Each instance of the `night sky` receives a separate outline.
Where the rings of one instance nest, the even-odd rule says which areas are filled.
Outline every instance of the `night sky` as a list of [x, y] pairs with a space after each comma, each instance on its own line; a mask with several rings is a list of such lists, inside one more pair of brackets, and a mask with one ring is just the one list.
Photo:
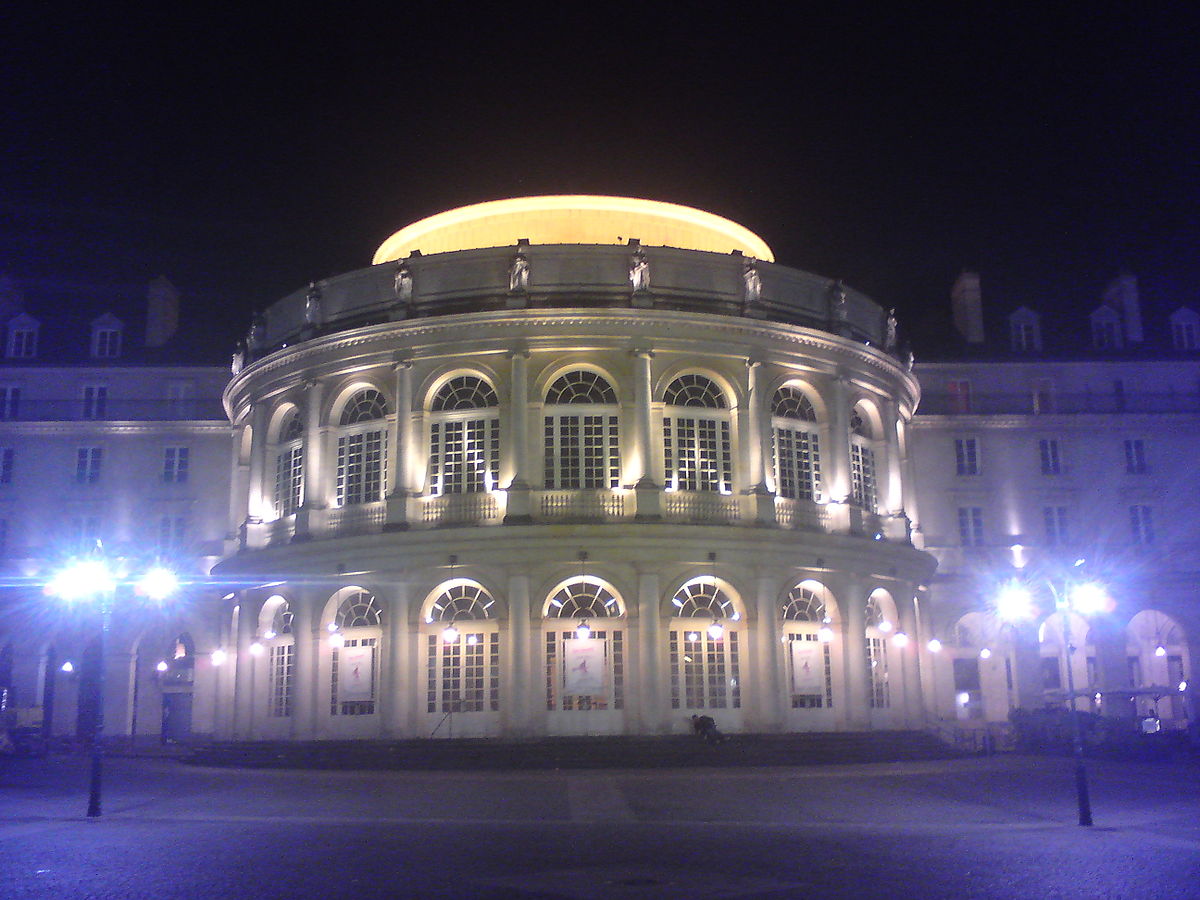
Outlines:
[[378, 242], [405, 223], [456, 206], [510, 195], [608, 192], [698, 206], [739, 221], [766, 238], [782, 263], [844, 280], [900, 311], [902, 324], [928, 321], [962, 267], [981, 270], [986, 300], [996, 305], [1094, 305], [1103, 284], [1123, 266], [1140, 275], [1147, 307], [1165, 311], [1200, 300], [1200, 179], [1197, 166], [1198, 13], [1080, 5], [1059, 12], [933, 12], [826, 11], [827, 4], [800, 6], [784, 18], [756, 13], [753, 6], [563, 4], [553, 13], [515, 4], [487, 17], [458, 5], [329, 6], [337, 13], [320, 20], [283, 6], [278, 18], [250, 17], [235, 7], [190, 19], [177, 9], [97, 4], [88, 9], [27, 3], [0, 15], [0, 107], [4, 115], [0, 201], [0, 269], [28, 285], [67, 293], [140, 292], [148, 278], [165, 273], [224, 335], [242, 331], [250, 311], [314, 279], [367, 265]]

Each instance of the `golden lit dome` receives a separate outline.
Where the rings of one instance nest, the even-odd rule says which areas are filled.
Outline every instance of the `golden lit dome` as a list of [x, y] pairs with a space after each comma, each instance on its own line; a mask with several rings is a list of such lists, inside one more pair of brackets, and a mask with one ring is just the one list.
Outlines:
[[470, 205], [443, 212], [404, 227], [383, 242], [373, 257], [373, 265], [403, 258], [416, 249], [425, 254], [516, 245], [518, 240], [527, 237], [532, 244], [623, 244], [633, 237], [646, 246], [663, 246], [725, 254], [738, 249], [745, 255], [773, 263], [775, 257], [767, 244], [750, 230], [727, 219], [694, 208], [657, 201], [630, 198], [584, 195], [557, 195], [505, 199]]

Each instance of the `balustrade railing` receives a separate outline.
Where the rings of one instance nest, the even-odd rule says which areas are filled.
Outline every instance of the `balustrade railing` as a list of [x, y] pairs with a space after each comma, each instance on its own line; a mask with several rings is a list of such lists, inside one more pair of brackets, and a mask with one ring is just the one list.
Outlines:
[[822, 505], [809, 500], [782, 498], [776, 498], [776, 519], [781, 527], [807, 530], [826, 531], [829, 527], [829, 517], [827, 509]]
[[326, 526], [329, 531], [341, 535], [369, 533], [380, 531], [385, 521], [386, 509], [384, 502], [376, 501], [371, 503], [359, 504], [329, 510], [326, 520]]
[[625, 495], [605, 490], [554, 490], [542, 492], [539, 508], [541, 518], [545, 520], [570, 519], [619, 519], [625, 516]]
[[276, 520], [267, 524], [266, 533], [266, 542], [268, 546], [288, 543], [294, 534], [295, 528], [295, 515], [290, 515]]
[[1120, 394], [1116, 393], [1031, 393], [972, 393], [968, 395], [924, 393], [917, 413], [924, 415], [1037, 415], [1138, 413], [1149, 414], [1200, 413], [1200, 393], [1172, 391]]
[[480, 523], [498, 520], [500, 509], [495, 496], [490, 493], [463, 493], [461, 494], [447, 494], [424, 501], [422, 511], [422, 520], [425, 525], [432, 526], [452, 524]]
[[666, 520], [702, 524], [730, 524], [739, 520], [740, 516], [739, 502], [737, 496], [698, 492], [668, 492], [665, 496], [664, 508]]

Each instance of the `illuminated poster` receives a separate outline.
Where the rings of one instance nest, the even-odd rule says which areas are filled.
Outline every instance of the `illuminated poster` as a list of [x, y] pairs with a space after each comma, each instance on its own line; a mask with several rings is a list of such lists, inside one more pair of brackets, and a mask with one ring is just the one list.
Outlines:
[[564, 694], [578, 696], [583, 695], [596, 696], [605, 694], [604, 662], [605, 658], [605, 640], [594, 638], [564, 640]]
[[822, 694], [824, 690], [824, 673], [823, 646], [819, 641], [793, 640], [790, 643], [792, 659], [792, 694], [807, 695]]
[[372, 647], [344, 647], [339, 652], [338, 701], [372, 700], [373, 662]]

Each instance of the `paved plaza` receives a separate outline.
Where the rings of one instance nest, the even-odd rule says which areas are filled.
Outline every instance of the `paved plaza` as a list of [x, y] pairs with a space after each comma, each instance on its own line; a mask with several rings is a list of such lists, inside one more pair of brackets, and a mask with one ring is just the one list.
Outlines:
[[72, 756], [9, 761], [0, 773], [0, 898], [307, 898], [312, 897], [606, 898], [759, 898], [818, 897], [915, 898], [1200, 898], [1200, 769], [1193, 765], [1090, 763], [1096, 828], [1077, 827], [1070, 760], [1023, 757], [805, 768], [429, 773], [307, 771], [198, 768], [163, 760], [108, 760], [103, 818], [86, 820], [86, 761]]

